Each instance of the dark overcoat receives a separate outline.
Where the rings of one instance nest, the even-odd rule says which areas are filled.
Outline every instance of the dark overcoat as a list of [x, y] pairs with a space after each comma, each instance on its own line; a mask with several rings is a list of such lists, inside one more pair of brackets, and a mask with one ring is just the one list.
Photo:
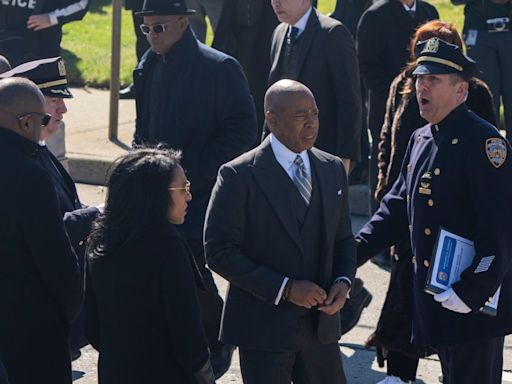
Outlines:
[[[379, 201], [390, 189], [394, 182], [398, 178], [409, 140], [414, 131], [427, 123], [420, 115], [413, 82], [413, 77], [408, 71], [404, 71], [393, 80], [387, 101], [385, 121], [381, 131], [381, 139], [379, 143], [379, 176], [375, 198]], [[370, 344], [390, 350], [398, 350], [413, 357], [420, 357], [425, 355], [429, 350], [422, 346], [418, 347], [410, 343], [412, 328], [413, 294], [412, 289], [412, 267], [410, 261], [412, 254], [410, 243], [409, 234], [391, 248], [392, 266], [389, 287], [375, 333], [370, 339]], [[491, 124], [496, 125], [496, 118], [494, 110], [492, 96], [487, 85], [478, 79], [470, 79], [467, 107]], [[358, 264], [362, 264], [374, 255], [361, 253], [366, 249], [362, 246], [358, 253]]]
[[[300, 47], [297, 73], [293, 74], [292, 78], [306, 85], [313, 92], [319, 111], [319, 117], [320, 129], [315, 146], [320, 149], [340, 157], [355, 160], [360, 160], [361, 106], [361, 98], [358, 66], [354, 41], [350, 33], [345, 26], [338, 21], [324, 15], [313, 9], [307, 23], [306, 30], [297, 38], [302, 40]], [[272, 38], [271, 53], [271, 68], [269, 76], [269, 86], [280, 79], [281, 54], [288, 30], [288, 24], [282, 23], [276, 27]]]
[[151, 101], [148, 80], [157, 60], [165, 60], [165, 68], [164, 79], [159, 86], [161, 90], [161, 103], [156, 113], [161, 127], [160, 134], [156, 141], [163, 142], [172, 148], [183, 150], [182, 164], [191, 183], [193, 199], [189, 204], [187, 220], [182, 227], [183, 235], [189, 239], [201, 239], [205, 212], [218, 169], [224, 163], [246, 151], [256, 140], [256, 121], [254, 105], [246, 79], [240, 66], [236, 60], [197, 41], [189, 27], [181, 40], [174, 45], [168, 53], [162, 56], [149, 49], [141, 60], [134, 72], [137, 117], [134, 144], [149, 142], [148, 121]]
[[[70, 352], [67, 339], [70, 325], [77, 315], [81, 305], [83, 288], [76, 256], [71, 246], [64, 227], [54, 187], [47, 173], [40, 165], [40, 146], [4, 128], [0, 128], [0, 174], [6, 185], [0, 189], [0, 199], [4, 202], [0, 207], [0, 306], [2, 313], [0, 320], [0, 359], [6, 367], [11, 383], [30, 384], [37, 382], [64, 384], [71, 384]], [[33, 358], [33, 351], [44, 348], [44, 352]]]
[[359, 22], [357, 34], [357, 49], [361, 75], [369, 91], [369, 105], [368, 128], [377, 142], [384, 118], [386, 102], [391, 82], [404, 68], [410, 54], [408, 47], [417, 27], [427, 21], [440, 18], [437, 10], [431, 5], [421, 0], [416, 0], [416, 13], [414, 18], [408, 14], [400, 0], [379, 0], [365, 11]]
[[[468, 110], [464, 104], [450, 113], [444, 120], [434, 126], [429, 124], [415, 131], [409, 142], [399, 176], [391, 189], [383, 198], [377, 212], [358, 234], [363, 253], [371, 254], [386, 246], [395, 244], [406, 236], [409, 230], [412, 248], [411, 257], [406, 259], [413, 267], [413, 340], [416, 344], [438, 346], [492, 338], [512, 332], [512, 276], [510, 267], [512, 240], [509, 234], [511, 219], [512, 162], [510, 158], [510, 147], [494, 127]], [[445, 309], [424, 290], [436, 239], [441, 227], [475, 242], [476, 254], [472, 264], [464, 272], [460, 281], [452, 285], [455, 292], [473, 311], [469, 314], [459, 314]], [[493, 317], [480, 314], [479, 310], [501, 283], [502, 289], [497, 316]], [[431, 177], [428, 187], [430, 195], [419, 190], [427, 172]], [[494, 151], [489, 147], [489, 143], [500, 143], [502, 150]], [[487, 268], [478, 268], [483, 259], [485, 263], [492, 259]]]
[[88, 340], [99, 353], [98, 374], [100, 384], [123, 383], [129, 384], [154, 383], [196, 384], [193, 374], [201, 369], [209, 359], [208, 345], [202, 326], [200, 311], [195, 287], [203, 288], [202, 281], [191, 253], [173, 225], [168, 224], [157, 228], [150, 228], [138, 237], [127, 240], [123, 246], [104, 256], [95, 258], [89, 253], [86, 276], [86, 328]]
[[[303, 309], [289, 302], [274, 304], [285, 275], [293, 279], [305, 279], [303, 248], [290, 197], [283, 182], [289, 177], [276, 160], [268, 136], [260, 146], [221, 167], [208, 209], [205, 225], [205, 248], [208, 266], [230, 282], [222, 319], [221, 338], [224, 342], [246, 348], [267, 351], [281, 351], [296, 343], [295, 325], [299, 316], [304, 315]], [[317, 175], [321, 197], [322, 215], [321, 263], [319, 285], [327, 291], [336, 277], [345, 276], [353, 280], [355, 272], [355, 244], [352, 233], [348, 203], [348, 186], [345, 172], [340, 159], [315, 148], [308, 151], [313, 173]], [[321, 343], [335, 343], [340, 338], [339, 313], [329, 316], [318, 312], [318, 336]]]

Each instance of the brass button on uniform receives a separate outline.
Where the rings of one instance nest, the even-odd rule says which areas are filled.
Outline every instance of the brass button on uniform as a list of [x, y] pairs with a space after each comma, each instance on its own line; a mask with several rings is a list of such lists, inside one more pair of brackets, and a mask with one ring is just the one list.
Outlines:
[[434, 171], [434, 173], [436, 176], [440, 175], [441, 171], [440, 168], [436, 168]]
[[428, 227], [424, 229], [424, 232], [426, 236], [430, 236], [432, 232], [430, 228], [429, 229]]
[[428, 206], [432, 207], [434, 205], [434, 201], [431, 199], [429, 199], [427, 203], [428, 203]]
[[416, 256], [413, 255], [412, 258], [412, 263], [415, 264], [416, 264]]
[[451, 143], [454, 145], [458, 144], [459, 141], [458, 138], [453, 138], [455, 139], [452, 139]]
[[78, 244], [80, 245], [78, 246], [82, 246], [84, 243], [84, 242], [82, 239], [81, 242], [80, 240]]
[[424, 260], [424, 262], [423, 263], [426, 268], [430, 267], [428, 266], [430, 265], [428, 260]]
[[412, 166], [413, 165], [409, 164], [407, 166], [407, 172], [410, 172], [412, 168]]
[[399, 257], [398, 254], [395, 253], [394, 255], [394, 259], [397, 261], [399, 261]]

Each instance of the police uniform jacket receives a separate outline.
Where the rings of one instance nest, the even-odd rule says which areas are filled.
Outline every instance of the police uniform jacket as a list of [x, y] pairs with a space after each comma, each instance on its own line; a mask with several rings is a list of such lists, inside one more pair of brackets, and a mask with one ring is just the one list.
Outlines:
[[[0, 208], [0, 306], [2, 313], [0, 320], [0, 360], [5, 364], [11, 383], [28, 384], [36, 382], [71, 384], [71, 369], [69, 348], [67, 338], [70, 325], [78, 313], [82, 298], [82, 282], [76, 257], [65, 231], [54, 188], [48, 174], [40, 165], [40, 146], [8, 130], [0, 128], [0, 173], [7, 184], [0, 191], [0, 198], [3, 203]], [[32, 352], [43, 347], [45, 352], [33, 359]], [[30, 369], [26, 368], [30, 360]]]
[[[411, 235], [414, 294], [413, 339], [415, 343], [426, 345], [441, 345], [494, 337], [512, 332], [512, 279], [510, 267], [512, 239], [509, 234], [511, 205], [510, 194], [512, 187], [512, 163], [508, 154], [511, 148], [494, 127], [475, 115], [463, 104], [450, 113], [443, 121], [436, 125], [429, 124], [414, 132], [408, 146], [399, 178], [382, 200], [380, 207], [371, 220], [358, 234], [364, 252], [373, 252], [372, 247], [383, 244], [392, 245], [410, 231]], [[452, 285], [455, 292], [473, 311], [469, 314], [459, 314], [445, 309], [424, 291], [429, 267], [437, 236], [441, 227], [475, 242], [476, 254], [472, 265], [465, 270], [460, 281]], [[502, 289], [497, 317], [480, 314], [479, 310], [494, 293], [501, 283]]]
[[[211, 190], [214, 184], [218, 168], [224, 163], [246, 151], [256, 140], [256, 119], [254, 105], [246, 79], [240, 66], [236, 60], [197, 41], [189, 27], [181, 39], [164, 55], [157, 55], [153, 50], [148, 50], [134, 72], [137, 117], [134, 144], [163, 142], [171, 148], [183, 150], [183, 157], [181, 163], [191, 183], [193, 199], [189, 205], [187, 219], [182, 228], [185, 238], [201, 239], [204, 217]], [[151, 75], [158, 61], [163, 61], [162, 78], [157, 84], [152, 84]], [[150, 131], [150, 119], [156, 119], [157, 133]]]
[[[36, 59], [60, 56], [60, 46], [62, 35], [62, 25], [69, 22], [83, 19], [89, 7], [89, 0], [1, 0], [0, 5], [0, 54], [5, 55], [13, 67], [22, 63]], [[27, 28], [27, 20], [31, 15], [42, 14], [50, 13], [50, 18], [55, 24], [48, 28], [38, 31], [34, 31]]]
[[[390, 251], [392, 264], [390, 282], [386, 297], [376, 329], [370, 340], [370, 345], [382, 347], [388, 350], [397, 350], [414, 357], [421, 357], [430, 352], [422, 346], [411, 345], [413, 302], [411, 256], [410, 235], [408, 232], [402, 240], [396, 242]], [[407, 69], [393, 80], [387, 101], [386, 114], [379, 144], [378, 180], [375, 198], [379, 201], [391, 188], [394, 182], [400, 174], [401, 167], [410, 138], [414, 131], [427, 123], [420, 115], [412, 77]], [[492, 125], [496, 125], [496, 117], [491, 93], [487, 85], [479, 79], [471, 78], [467, 102], [467, 107]], [[366, 247], [361, 247], [358, 251], [358, 264], [361, 265], [376, 254], [363, 254]], [[404, 87], [409, 88], [410, 92], [404, 93]], [[382, 250], [386, 247], [382, 244]]]

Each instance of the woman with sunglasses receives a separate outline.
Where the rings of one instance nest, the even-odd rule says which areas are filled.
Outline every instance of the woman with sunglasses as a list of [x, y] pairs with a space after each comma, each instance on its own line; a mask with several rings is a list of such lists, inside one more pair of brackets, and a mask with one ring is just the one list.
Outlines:
[[87, 256], [86, 287], [86, 333], [93, 347], [99, 351], [98, 375], [100, 384], [181, 383], [215, 383], [209, 360], [208, 344], [203, 329], [196, 293], [197, 288], [203, 289], [203, 284], [192, 254], [179, 234], [176, 226], [184, 222], [188, 204], [191, 200], [190, 185], [179, 162], [181, 154], [172, 150], [140, 148], [117, 160], [109, 180], [105, 213], [98, 218], [91, 233]]

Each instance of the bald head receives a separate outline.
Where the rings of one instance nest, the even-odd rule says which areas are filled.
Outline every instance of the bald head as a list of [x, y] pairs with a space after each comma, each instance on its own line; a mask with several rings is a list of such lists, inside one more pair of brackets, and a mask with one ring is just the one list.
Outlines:
[[37, 86], [28, 79], [14, 77], [0, 80], [0, 126], [11, 130], [33, 141], [37, 142], [41, 128], [41, 119], [45, 112], [45, 103], [43, 95]]
[[264, 104], [265, 112], [265, 119], [270, 130], [275, 137], [290, 150], [299, 153], [312, 147], [317, 137], [319, 125], [318, 120], [318, 111], [314, 97], [311, 91], [304, 85], [296, 81], [286, 79], [275, 83], [266, 91]]
[[10, 70], [11, 70], [11, 68], [10, 64], [6, 58], [4, 56], [0, 55], [0, 74], [1, 74]]

